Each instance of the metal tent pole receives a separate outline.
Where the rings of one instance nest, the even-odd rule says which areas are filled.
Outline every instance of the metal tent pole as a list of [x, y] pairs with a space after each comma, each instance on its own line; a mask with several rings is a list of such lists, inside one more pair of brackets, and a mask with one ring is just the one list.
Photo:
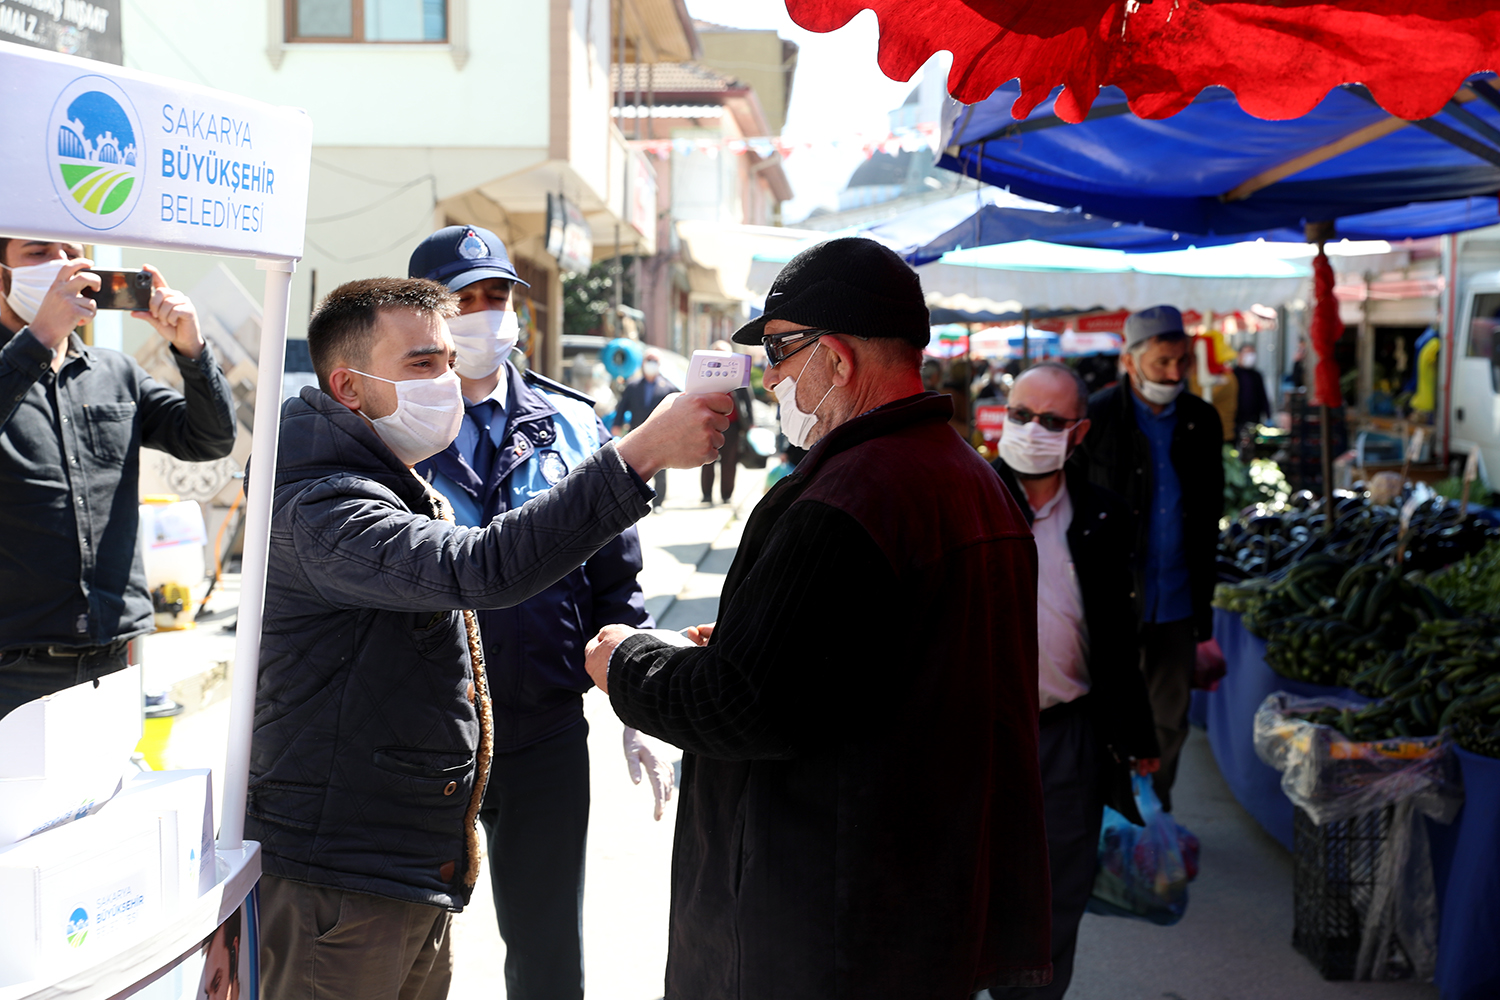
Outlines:
[[272, 500], [278, 448], [280, 409], [291, 282], [296, 261], [257, 261], [257, 267], [266, 271], [253, 434], [254, 465], [246, 479], [246, 515], [240, 599], [237, 624], [222, 816], [218, 846], [221, 851], [242, 849], [251, 742], [257, 687]]

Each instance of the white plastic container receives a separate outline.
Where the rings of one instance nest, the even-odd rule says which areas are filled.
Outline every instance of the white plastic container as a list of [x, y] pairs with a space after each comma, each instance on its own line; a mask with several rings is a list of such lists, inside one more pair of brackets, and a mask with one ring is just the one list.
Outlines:
[[168, 912], [193, 901], [213, 887], [215, 876], [211, 771], [206, 769], [145, 772], [137, 775], [97, 814], [104, 824], [126, 823], [138, 815], [157, 817], [161, 822], [161, 865], [163, 901]]
[[142, 736], [140, 666], [134, 665], [99, 679], [59, 691], [18, 707], [0, 721], [0, 848], [49, 828], [82, 818], [108, 801], [121, 786], [132, 752]]
[[5, 914], [5, 932], [0, 935], [0, 988], [38, 978], [45, 970], [82, 969], [139, 941], [149, 934], [161, 916], [161, 819], [142, 812], [122, 815], [105, 824], [98, 815], [34, 837], [0, 851], [0, 913]]

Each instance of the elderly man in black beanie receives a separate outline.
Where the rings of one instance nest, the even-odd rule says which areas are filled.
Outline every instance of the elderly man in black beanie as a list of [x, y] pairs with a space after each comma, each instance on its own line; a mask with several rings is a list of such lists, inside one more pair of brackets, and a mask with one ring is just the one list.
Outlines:
[[917, 275], [898, 256], [875, 242], [856, 238], [830, 241], [794, 257], [773, 284], [764, 315], [735, 333], [737, 343], [764, 344], [787, 438], [811, 451], [756, 507], [725, 583], [717, 625], [689, 630], [702, 645], [684, 649], [628, 627], [609, 626], [590, 644], [587, 669], [625, 723], [685, 748], [681, 805], [677, 823], [666, 997], [799, 1000], [852, 997], [964, 1000], [988, 986], [1045, 984], [1049, 979], [1049, 885], [1037, 758], [1036, 555], [1025, 519], [994, 473], [952, 429], [950, 397], [923, 391], [919, 371], [929, 320]]

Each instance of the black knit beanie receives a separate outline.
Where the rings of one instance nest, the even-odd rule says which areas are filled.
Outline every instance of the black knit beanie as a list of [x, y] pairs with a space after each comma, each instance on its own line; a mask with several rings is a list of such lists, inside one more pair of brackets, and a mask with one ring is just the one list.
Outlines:
[[926, 347], [930, 338], [929, 316], [918, 275], [894, 251], [868, 238], [852, 237], [827, 241], [797, 254], [778, 274], [767, 296], [764, 313], [739, 329], [732, 338], [737, 344], [760, 345], [767, 321], [778, 319], [852, 335], [903, 339], [916, 347]]

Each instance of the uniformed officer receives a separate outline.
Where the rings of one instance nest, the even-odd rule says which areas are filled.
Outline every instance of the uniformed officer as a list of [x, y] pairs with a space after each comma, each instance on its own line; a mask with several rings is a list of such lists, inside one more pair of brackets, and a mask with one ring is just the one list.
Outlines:
[[[495, 751], [481, 816], [487, 835], [490, 872], [500, 933], [506, 943], [506, 992], [510, 1000], [575, 1000], [582, 996], [581, 903], [585, 845], [590, 799], [587, 733], [581, 696], [593, 685], [584, 668], [584, 644], [605, 624], [653, 627], [636, 576], [643, 565], [638, 534], [633, 526], [548, 590], [512, 609], [478, 612], [494, 712]], [[522, 282], [497, 236], [476, 226], [449, 226], [425, 239], [410, 256], [409, 275], [443, 282], [460, 297], [460, 315], [449, 320], [466, 412], [455, 443], [415, 468], [451, 501], [458, 523], [479, 526], [549, 489], [610, 437], [587, 396], [509, 361], [520, 331], [511, 293]], [[624, 732], [625, 754], [634, 781], [645, 771], [655, 792], [657, 819], [672, 790], [672, 767], [655, 756], [633, 730]]]

